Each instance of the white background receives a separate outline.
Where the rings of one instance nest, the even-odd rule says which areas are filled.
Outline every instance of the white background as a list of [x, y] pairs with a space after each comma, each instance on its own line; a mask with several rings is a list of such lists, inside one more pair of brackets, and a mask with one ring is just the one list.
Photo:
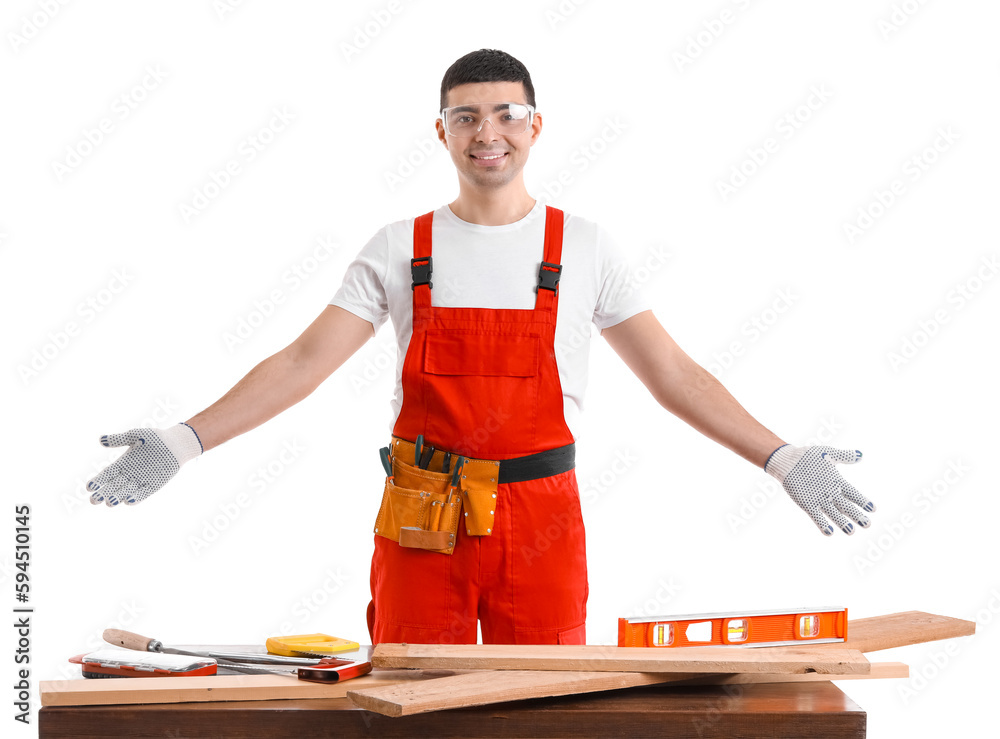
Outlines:
[[[976, 637], [874, 654], [911, 664], [911, 680], [840, 683], [868, 713], [870, 737], [932, 737], [988, 717], [990, 658], [997, 653], [1000, 580], [995, 573], [997, 292], [997, 226], [997, 6], [984, 0], [960, 2], [570, 2], [237, 3], [231, 13], [213, 2], [48, 4], [18, 0], [1, 11], [0, 264], [3, 344], [4, 600], [13, 604], [13, 504], [31, 505], [32, 680], [74, 674], [67, 657], [97, 647], [102, 629], [117, 625], [173, 643], [260, 643], [267, 635], [321, 631], [364, 641], [371, 531], [383, 483], [376, 450], [387, 440], [394, 345], [387, 327], [307, 401], [185, 467], [169, 486], [138, 507], [91, 507], [82, 484], [114, 456], [97, 443], [101, 434], [185, 420], [218, 398], [256, 363], [288, 343], [326, 306], [352, 256], [382, 224], [437, 208], [458, 192], [450, 159], [432, 139], [441, 75], [454, 59], [480, 46], [502, 48], [522, 60], [532, 72], [545, 127], [525, 173], [532, 194], [604, 225], [626, 249], [658, 317], [690, 355], [713, 369], [750, 412], [793, 444], [815, 439], [865, 452], [864, 461], [843, 474], [879, 505], [870, 530], [825, 539], [764, 473], [667, 415], [596, 336], [579, 468], [590, 555], [589, 642], [614, 643], [617, 616], [833, 604], [861, 617], [916, 609], [979, 621]], [[241, 171], [192, 218], [181, 212], [231, 159]], [[282, 107], [295, 117], [249, 162], [246, 146]], [[741, 165], [750, 175], [727, 197], [719, 189]], [[886, 209], [875, 198], [896, 180], [905, 188]], [[843, 226], [859, 222], [859, 208], [874, 216], [852, 241]], [[107, 118], [112, 129], [88, 149], [86, 134]], [[278, 473], [265, 485], [256, 470], [270, 466]], [[228, 343], [243, 321], [254, 327]], [[262, 316], [274, 292], [282, 301]]]

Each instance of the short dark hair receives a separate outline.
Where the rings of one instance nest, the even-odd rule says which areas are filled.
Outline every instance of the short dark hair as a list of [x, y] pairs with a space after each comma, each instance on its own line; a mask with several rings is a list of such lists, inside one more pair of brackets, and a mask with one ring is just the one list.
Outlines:
[[449, 67], [442, 80], [440, 98], [441, 111], [446, 107], [447, 93], [452, 89], [463, 84], [487, 82], [522, 82], [528, 104], [535, 108], [535, 95], [529, 72], [523, 63], [504, 51], [493, 49], [481, 49], [469, 53], [460, 58]]

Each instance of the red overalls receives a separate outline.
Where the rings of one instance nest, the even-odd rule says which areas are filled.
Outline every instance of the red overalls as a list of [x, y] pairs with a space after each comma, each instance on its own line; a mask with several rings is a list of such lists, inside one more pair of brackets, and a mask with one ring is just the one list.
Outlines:
[[[372, 603], [368, 613], [373, 642], [476, 643], [479, 619], [484, 643], [585, 643], [587, 584], [584, 528], [574, 470], [540, 479], [498, 484], [493, 531], [489, 536], [469, 536], [462, 525], [452, 556], [402, 546], [377, 534], [371, 572]], [[413, 329], [402, 372], [403, 404], [393, 431], [395, 436], [412, 441], [422, 433], [427, 444], [472, 458], [504, 460], [550, 450], [574, 442], [563, 415], [563, 399], [554, 349], [558, 293], [538, 287], [534, 310], [433, 307], [430, 284], [416, 285], [413, 292]], [[544, 262], [560, 263], [563, 231], [563, 211], [546, 207]], [[432, 212], [414, 220], [414, 260], [431, 257]]]

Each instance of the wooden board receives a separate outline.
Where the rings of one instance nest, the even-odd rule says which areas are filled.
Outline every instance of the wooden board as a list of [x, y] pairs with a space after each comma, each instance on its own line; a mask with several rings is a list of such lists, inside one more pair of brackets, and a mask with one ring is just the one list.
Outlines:
[[453, 671], [408, 671], [382, 671], [343, 682], [324, 684], [302, 681], [293, 676], [271, 675], [221, 675], [197, 677], [165, 677], [106, 679], [78, 679], [39, 682], [42, 706], [153, 704], [195, 702], [343, 698], [351, 688], [386, 686], [410, 681], [454, 676], [461, 673]]
[[839, 643], [810, 645], [812, 649], [839, 648], [857, 649], [862, 652], [869, 652], [975, 634], [975, 622], [916, 611], [911, 611], [862, 619], [849, 619], [847, 641]]
[[381, 687], [362, 688], [353, 685], [346, 695], [359, 707], [387, 716], [401, 716], [453, 708], [483, 705], [532, 698], [557, 696], [626, 688], [684, 679], [693, 676], [682, 674], [615, 672], [589, 672], [526, 670], [500, 670], [496, 671], [477, 671], [445, 678]]
[[[396, 717], [447, 709], [486, 705], [517, 700], [577, 694], [672, 682], [694, 685], [829, 681], [832, 676], [815, 673], [797, 674], [751, 673], [723, 674], [706, 676], [684, 673], [582, 672], [530, 670], [526, 671], [507, 670], [503, 671], [474, 672], [431, 680], [377, 687], [353, 687], [346, 694], [359, 707], [387, 716]], [[869, 674], [844, 675], [844, 679], [874, 679], [908, 677], [908, 667], [901, 663], [873, 663]]]
[[433, 645], [383, 643], [374, 648], [371, 661], [376, 668], [527, 670], [559, 670], [593, 672], [648, 672], [733, 673], [742, 672], [848, 674], [865, 674], [870, 670], [868, 660], [857, 650], [841, 649], [818, 650], [798, 647], [779, 647], [763, 649], [749, 649], [734, 647], [703, 647], [676, 649], [659, 649], [589, 645]]

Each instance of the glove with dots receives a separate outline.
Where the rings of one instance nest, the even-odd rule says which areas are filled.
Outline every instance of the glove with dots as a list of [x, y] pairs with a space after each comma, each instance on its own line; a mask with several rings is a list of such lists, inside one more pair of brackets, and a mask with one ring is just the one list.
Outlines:
[[200, 455], [204, 449], [194, 428], [182, 423], [167, 429], [138, 428], [123, 433], [101, 436], [101, 443], [106, 447], [129, 446], [125, 453], [88, 482], [86, 487], [91, 494], [90, 499], [93, 504], [104, 502], [111, 508], [124, 502], [129, 505], [137, 504], [157, 491], [173, 477], [184, 463]]
[[870, 527], [870, 520], [862, 513], [876, 511], [875, 505], [844, 480], [834, 466], [835, 463], [854, 464], [863, 457], [860, 451], [835, 449], [828, 446], [795, 447], [791, 445], [784, 445], [773, 452], [765, 465], [765, 471], [780, 482], [792, 500], [806, 512], [824, 535], [831, 536], [834, 531], [831, 521], [847, 534], [853, 534], [854, 526], [847, 518], [852, 519], [865, 528]]

